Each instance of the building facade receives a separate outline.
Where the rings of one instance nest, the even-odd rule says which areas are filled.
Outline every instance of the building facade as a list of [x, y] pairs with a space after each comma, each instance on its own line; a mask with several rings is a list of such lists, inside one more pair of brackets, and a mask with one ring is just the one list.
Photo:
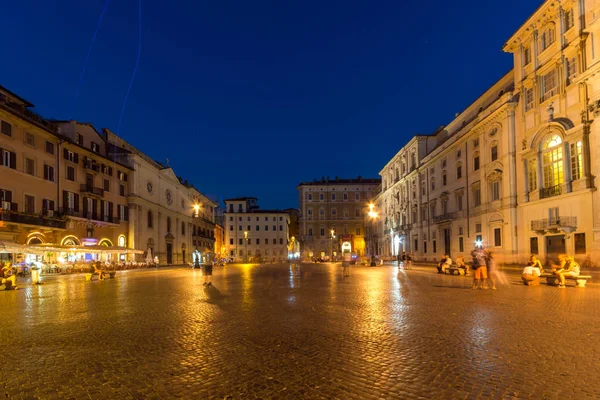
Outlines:
[[[59, 243], [64, 238], [67, 227], [67, 219], [60, 214], [61, 198], [58, 183], [59, 179], [58, 172], [61, 161], [59, 147], [61, 140], [56, 126], [45, 122], [42, 118], [29, 110], [33, 105], [5, 88], [0, 86], [0, 210], [0, 240], [5, 247], [7, 242], [18, 245], [48, 243]], [[8, 261], [9, 253], [0, 253], [0, 259]]]
[[517, 165], [515, 182], [519, 204], [518, 211], [520, 224], [516, 227], [519, 239], [519, 249], [522, 254], [537, 254], [543, 259], [555, 259], [558, 253], [572, 253], [578, 261], [584, 264], [596, 264], [600, 249], [600, 215], [598, 211], [599, 199], [595, 178], [598, 174], [598, 163], [593, 161], [600, 152], [598, 137], [600, 128], [595, 120], [600, 113], [600, 42], [600, 5], [595, 1], [563, 1], [545, 2], [506, 43], [504, 50], [514, 55], [515, 94], [519, 99], [516, 114]]
[[[570, 253], [584, 266], [597, 264], [600, 246], [600, 196], [596, 189], [597, 163], [592, 162], [600, 150], [598, 126], [594, 119], [600, 114], [600, 41], [600, 7], [592, 0], [578, 1], [545, 1], [505, 45], [503, 50], [514, 55], [514, 68], [447, 125], [430, 135], [415, 137], [379, 172], [383, 179], [382, 192], [373, 200], [381, 215], [377, 228], [383, 242], [379, 244], [383, 256], [394, 256], [403, 250], [412, 252], [416, 260], [435, 261], [447, 254], [453, 257], [467, 252], [477, 243], [489, 248], [500, 263], [526, 263], [530, 254], [536, 254], [548, 263], [555, 261], [559, 253]], [[417, 147], [416, 167], [405, 172], [402, 165], [413, 145]]]
[[134, 172], [129, 179], [130, 184], [129, 203], [129, 235], [131, 243], [140, 249], [144, 249], [143, 258], [149, 260], [158, 257], [159, 263], [168, 265], [191, 263], [199, 252], [204, 261], [214, 250], [215, 244], [214, 227], [215, 209], [217, 205], [185, 181], [178, 177], [170, 166], [155, 161], [107, 129], [103, 129], [104, 134], [110, 146], [111, 157], [133, 166]]
[[288, 259], [289, 232], [290, 214], [282, 210], [263, 210], [259, 209], [256, 198], [246, 197], [242, 198], [225, 199], [224, 226], [225, 244], [229, 258], [237, 262], [282, 262]]
[[328, 259], [338, 259], [343, 251], [349, 251], [358, 257], [363, 257], [365, 253], [365, 215], [369, 202], [373, 198], [376, 188], [381, 184], [381, 179], [364, 179], [360, 176], [356, 179], [341, 179], [337, 177], [333, 179], [325, 178], [311, 182], [303, 182], [298, 185], [300, 213], [300, 238], [301, 254], [303, 259], [321, 258]]
[[[2, 158], [0, 198], [1, 202], [0, 240], [18, 250], [18, 246], [30, 246], [14, 252], [19, 257], [10, 261], [17, 262], [32, 261], [47, 256], [45, 261], [57, 262], [58, 255], [66, 261], [90, 260], [100, 258], [92, 249], [103, 245], [105, 259], [114, 261], [132, 259], [133, 255], [128, 242], [128, 214], [127, 197], [129, 190], [127, 178], [132, 172], [131, 166], [108, 159], [106, 143], [91, 125], [74, 122], [47, 121], [28, 109], [34, 105], [0, 86], [0, 151]], [[35, 257], [29, 260], [23, 258], [27, 253]], [[82, 250], [84, 246], [91, 251], [87, 254]], [[13, 256], [4, 251], [4, 258]], [[71, 251], [63, 251], [67, 246]], [[48, 254], [54, 254], [50, 260]]]

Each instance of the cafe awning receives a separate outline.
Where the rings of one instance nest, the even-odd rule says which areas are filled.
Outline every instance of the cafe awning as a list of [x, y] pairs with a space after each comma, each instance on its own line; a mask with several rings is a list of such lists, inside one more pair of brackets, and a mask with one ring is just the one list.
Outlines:
[[115, 254], [143, 254], [145, 251], [117, 246], [105, 246], [99, 245], [81, 246], [49, 244], [36, 244], [27, 246], [27, 247], [40, 250], [47, 252], [58, 252], [81, 253], [92, 253]]

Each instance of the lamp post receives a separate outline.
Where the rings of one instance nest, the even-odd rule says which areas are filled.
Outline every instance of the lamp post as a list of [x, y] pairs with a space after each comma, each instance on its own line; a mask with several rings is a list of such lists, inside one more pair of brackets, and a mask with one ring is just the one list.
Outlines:
[[335, 238], [335, 230], [333, 229], [332, 228], [330, 232], [331, 234], [331, 260], [333, 263], [333, 242]]
[[248, 236], [248, 232], [246, 231], [244, 231], [245, 245], [244, 258], [245, 256], [244, 260], [245, 264], [247, 261], [247, 252]]
[[370, 222], [370, 247], [371, 259], [370, 266], [376, 266], [375, 258], [374, 258], [373, 229], [373, 221], [377, 218], [378, 214], [374, 210], [375, 205], [371, 202], [369, 205], [369, 210], [368, 214]]

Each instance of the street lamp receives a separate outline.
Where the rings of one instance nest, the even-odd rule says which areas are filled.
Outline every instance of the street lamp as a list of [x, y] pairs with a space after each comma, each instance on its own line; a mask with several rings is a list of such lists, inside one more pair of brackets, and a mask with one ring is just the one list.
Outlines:
[[371, 202], [369, 205], [369, 210], [368, 214], [370, 223], [370, 245], [371, 259], [370, 266], [376, 266], [375, 258], [374, 257], [374, 246], [373, 239], [374, 241], [373, 232], [373, 221], [378, 217], [378, 213], [374, 210], [375, 205]]
[[244, 261], [246, 264], [247, 260], [247, 252], [248, 236], [248, 232], [246, 231], [244, 231], [245, 245], [244, 257], [245, 257]]
[[335, 238], [335, 230], [333, 229], [332, 228], [330, 232], [331, 234], [331, 260], [333, 263], [333, 242]]

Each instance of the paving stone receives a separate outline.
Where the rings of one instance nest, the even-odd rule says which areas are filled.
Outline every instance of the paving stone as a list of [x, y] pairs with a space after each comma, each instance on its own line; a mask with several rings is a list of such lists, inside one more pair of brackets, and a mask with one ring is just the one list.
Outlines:
[[181, 398], [224, 399], [304, 399], [543, 398], [600, 398], [600, 385], [596, 368], [600, 352], [600, 285], [590, 282], [586, 289], [524, 286], [516, 273], [506, 273], [506, 282], [496, 290], [471, 290], [469, 277], [437, 275], [432, 268], [419, 267], [399, 272], [393, 267], [354, 267], [350, 277], [342, 277], [340, 265], [304, 264], [293, 270], [289, 265], [229, 266], [214, 269], [213, 287], [203, 288], [200, 270], [178, 269], [123, 272], [115, 280], [84, 282], [78, 275], [49, 278], [43, 286], [20, 285], [23, 290], [0, 293], [0, 347], [10, 350], [10, 358], [0, 364], [0, 374], [8, 380], [1, 387], [7, 399], [40, 398], [78, 399], [82, 398], [157, 399]]

